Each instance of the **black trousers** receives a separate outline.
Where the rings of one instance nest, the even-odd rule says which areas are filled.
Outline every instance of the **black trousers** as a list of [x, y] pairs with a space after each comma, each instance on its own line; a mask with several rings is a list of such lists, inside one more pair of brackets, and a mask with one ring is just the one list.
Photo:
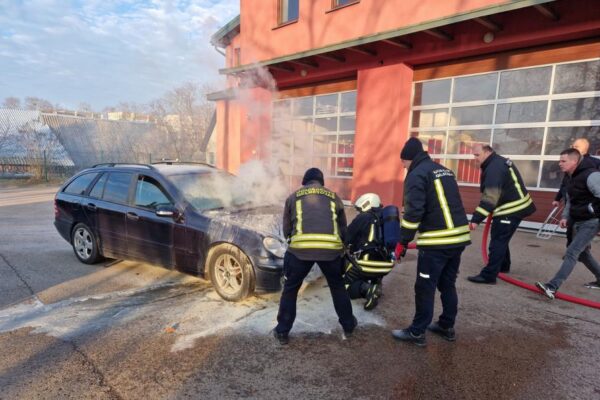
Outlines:
[[353, 330], [355, 326], [355, 319], [353, 315], [351, 301], [345, 288], [342, 276], [342, 261], [341, 256], [331, 261], [312, 261], [302, 260], [287, 251], [284, 257], [284, 271], [285, 281], [281, 297], [277, 319], [278, 323], [275, 329], [278, 333], [288, 333], [292, 328], [296, 315], [296, 305], [298, 292], [302, 284], [304, 279], [308, 274], [315, 262], [317, 263], [327, 281], [332, 297], [335, 310], [338, 316], [339, 322], [342, 326], [344, 330], [349, 331]]
[[454, 326], [457, 313], [458, 299], [455, 284], [460, 265], [461, 255], [466, 247], [447, 249], [435, 249], [427, 250], [419, 249], [417, 265], [417, 276], [415, 284], [415, 313], [412, 324], [409, 328], [412, 333], [418, 335], [424, 333], [427, 327], [432, 322], [436, 288], [440, 291], [443, 310], [438, 321], [440, 326], [446, 329]]
[[516, 231], [522, 219], [508, 216], [506, 217], [497, 217], [492, 219], [491, 230], [491, 237], [488, 249], [488, 263], [481, 271], [481, 276], [490, 281], [495, 281], [499, 272], [509, 272], [511, 264], [511, 259], [510, 255], [509, 242]]

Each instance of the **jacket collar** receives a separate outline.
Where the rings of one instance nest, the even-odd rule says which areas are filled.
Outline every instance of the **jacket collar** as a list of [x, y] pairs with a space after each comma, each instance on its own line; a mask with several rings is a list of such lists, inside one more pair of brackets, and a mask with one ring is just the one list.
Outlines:
[[596, 170], [596, 166], [594, 162], [593, 162], [588, 155], [587, 158], [584, 154], [580, 162], [574, 171], [572, 175], [574, 177], [584, 171], [588, 169], [592, 169]]
[[426, 160], [430, 160], [431, 159], [428, 153], [424, 151], [419, 153], [418, 153], [412, 161], [412, 162], [408, 170], [409, 174], [417, 165]]
[[491, 153], [487, 158], [480, 166], [481, 169], [484, 170], [490, 164], [492, 160], [498, 157], [499, 157], [495, 151]]

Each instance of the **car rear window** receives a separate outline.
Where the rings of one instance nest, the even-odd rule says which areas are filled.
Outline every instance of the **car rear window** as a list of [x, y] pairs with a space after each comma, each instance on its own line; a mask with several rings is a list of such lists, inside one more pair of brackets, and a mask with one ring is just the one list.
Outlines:
[[84, 195], [85, 191], [89, 185], [98, 174], [96, 173], [90, 173], [79, 176], [70, 183], [68, 185], [63, 191], [64, 193], [80, 195]]
[[104, 189], [103, 200], [109, 201], [117, 203], [126, 204], [128, 199], [128, 193], [132, 175], [131, 173], [115, 172], [110, 173]]

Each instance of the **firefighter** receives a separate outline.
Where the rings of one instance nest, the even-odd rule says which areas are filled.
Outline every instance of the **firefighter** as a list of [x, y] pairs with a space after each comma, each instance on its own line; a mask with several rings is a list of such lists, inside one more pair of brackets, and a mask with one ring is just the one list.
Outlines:
[[364, 310], [371, 310], [377, 306], [379, 298], [382, 294], [381, 282], [383, 277], [391, 271], [395, 262], [391, 257], [391, 253], [385, 247], [383, 239], [383, 219], [381, 202], [379, 196], [374, 193], [366, 193], [358, 198], [354, 204], [359, 213], [348, 227], [345, 244], [352, 258], [347, 262], [344, 277], [345, 286], [351, 299], [365, 298]]
[[470, 276], [466, 279], [472, 282], [482, 284], [495, 284], [498, 272], [509, 272], [511, 263], [509, 245], [510, 241], [522, 219], [534, 213], [536, 208], [525, 186], [518, 170], [512, 161], [499, 155], [488, 145], [476, 144], [473, 148], [473, 154], [481, 169], [480, 191], [482, 195], [478, 206], [472, 214], [470, 229], [474, 230], [489, 214], [493, 213], [489, 251], [489, 259], [487, 264], [478, 275]]
[[315, 263], [317, 263], [327, 281], [339, 321], [346, 335], [351, 335], [358, 322], [353, 315], [351, 302], [343, 282], [342, 271], [343, 241], [347, 226], [343, 204], [337, 194], [325, 187], [323, 173], [317, 168], [310, 168], [305, 172], [302, 182], [302, 187], [290, 195], [285, 203], [283, 219], [283, 232], [289, 243], [284, 259], [284, 284], [277, 317], [278, 324], [274, 329], [274, 335], [282, 345], [289, 342], [288, 336], [295, 320], [297, 295], [303, 281]]
[[[455, 284], [462, 253], [467, 245], [471, 243], [468, 222], [459, 192], [455, 176], [452, 171], [433, 161], [423, 149], [420, 141], [416, 138], [409, 138], [401, 153], [402, 163], [408, 171], [404, 185], [404, 213], [401, 221], [400, 248], [401, 257], [405, 254], [408, 243], [413, 240], [417, 231], [419, 232], [416, 242], [418, 251], [417, 274], [415, 285], [415, 314], [411, 325], [405, 329], [392, 331], [393, 337], [400, 341], [411, 342], [421, 347], [426, 345], [425, 331], [429, 330], [449, 341], [455, 341], [454, 325], [457, 313], [458, 299]], [[440, 291], [443, 310], [437, 321], [431, 324], [433, 316], [434, 300], [436, 288]]]

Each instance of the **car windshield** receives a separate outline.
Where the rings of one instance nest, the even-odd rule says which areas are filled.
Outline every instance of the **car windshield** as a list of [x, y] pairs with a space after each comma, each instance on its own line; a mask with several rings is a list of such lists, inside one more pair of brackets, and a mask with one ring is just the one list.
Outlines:
[[183, 194], [188, 202], [199, 211], [223, 208], [239, 207], [247, 202], [242, 196], [239, 190], [236, 191], [235, 176], [229, 174], [223, 171], [210, 171], [212, 172], [190, 173], [175, 175], [170, 175], [169, 178]]

